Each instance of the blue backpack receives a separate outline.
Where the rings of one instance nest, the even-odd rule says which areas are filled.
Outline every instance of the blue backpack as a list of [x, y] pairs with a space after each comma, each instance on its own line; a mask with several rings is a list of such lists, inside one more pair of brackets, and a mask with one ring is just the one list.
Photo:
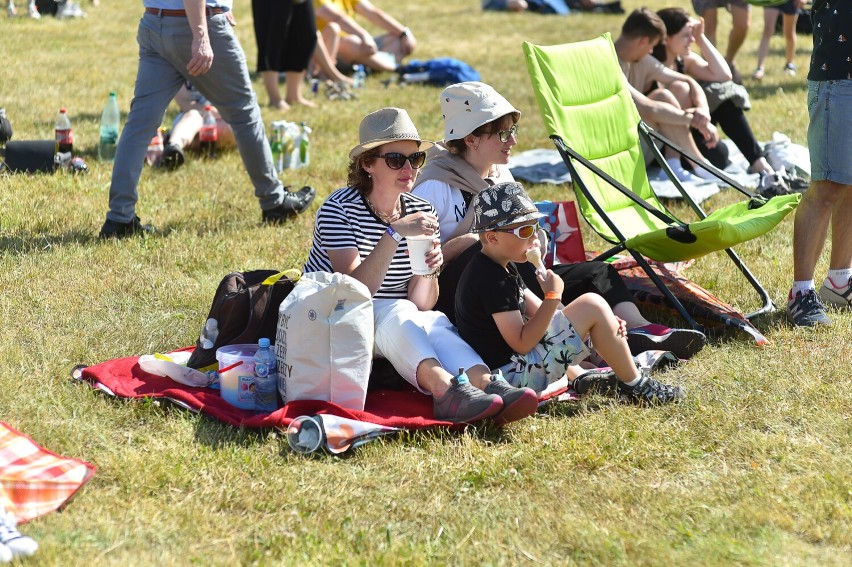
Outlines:
[[439, 86], [469, 81], [480, 81], [480, 74], [468, 64], [454, 58], [444, 57], [424, 61], [412, 60], [407, 64], [399, 67], [396, 71], [402, 75], [421, 75], [420, 80]]

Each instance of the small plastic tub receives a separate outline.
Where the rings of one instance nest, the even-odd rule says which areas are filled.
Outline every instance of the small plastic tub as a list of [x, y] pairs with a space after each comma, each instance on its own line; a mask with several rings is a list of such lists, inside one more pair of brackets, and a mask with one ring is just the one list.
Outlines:
[[258, 344], [238, 344], [220, 347], [216, 352], [216, 358], [219, 364], [219, 380], [222, 398], [232, 405], [241, 409], [255, 410], [255, 388], [254, 357], [258, 349]]

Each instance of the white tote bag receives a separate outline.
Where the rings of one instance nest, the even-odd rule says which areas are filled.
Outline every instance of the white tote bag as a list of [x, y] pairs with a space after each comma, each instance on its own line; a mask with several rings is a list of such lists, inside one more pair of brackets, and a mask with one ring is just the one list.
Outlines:
[[280, 305], [275, 348], [278, 365], [280, 394], [285, 403], [296, 400], [318, 400], [331, 402], [348, 409], [362, 411], [364, 407], [372, 359], [374, 336], [374, 322], [371, 296], [368, 287], [352, 277], [338, 273], [315, 272], [303, 275]]

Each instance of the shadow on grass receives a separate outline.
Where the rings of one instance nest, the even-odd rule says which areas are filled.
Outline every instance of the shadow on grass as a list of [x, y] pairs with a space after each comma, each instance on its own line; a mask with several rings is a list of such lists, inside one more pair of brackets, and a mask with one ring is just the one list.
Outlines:
[[59, 234], [50, 234], [46, 232], [37, 232], [11, 236], [0, 236], [0, 252], [17, 256], [26, 255], [34, 252], [47, 251], [56, 245], [79, 244], [89, 244], [97, 242], [97, 232], [99, 228], [91, 232], [80, 229], [72, 229]]

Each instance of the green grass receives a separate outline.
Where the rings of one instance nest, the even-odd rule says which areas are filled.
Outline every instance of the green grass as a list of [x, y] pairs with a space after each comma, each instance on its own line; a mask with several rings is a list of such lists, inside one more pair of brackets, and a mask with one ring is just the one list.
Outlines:
[[[850, 383], [852, 316], [833, 312], [834, 327], [815, 330], [790, 329], [778, 313], [757, 322], [773, 344], [760, 350], [739, 334], [722, 335], [690, 362], [662, 377], [686, 387], [689, 398], [677, 407], [640, 409], [597, 397], [555, 407], [506, 429], [408, 433], [367, 445], [349, 457], [299, 458], [274, 433], [243, 431], [158, 403], [116, 401], [69, 380], [71, 366], [191, 344], [196, 338], [219, 279], [236, 268], [300, 267], [310, 245], [312, 213], [279, 228], [263, 227], [250, 184], [235, 152], [211, 164], [192, 160], [174, 175], [146, 169], [140, 185], [139, 215], [163, 230], [159, 237], [102, 243], [94, 239], [106, 212], [110, 167], [95, 160], [98, 120], [109, 90], [116, 89], [123, 113], [129, 108], [136, 68], [135, 26], [141, 14], [140, 2], [105, 2], [80, 21], [0, 19], [1, 105], [6, 107], [18, 139], [50, 139], [58, 107], [68, 107], [80, 152], [90, 165], [89, 176], [0, 176], [0, 316], [0, 404], [3, 419], [52, 450], [97, 464], [98, 473], [62, 514], [45, 515], [23, 528], [42, 545], [32, 565], [344, 564], [355, 565], [440, 564], [848, 565], [852, 556], [852, 436]], [[581, 15], [567, 18], [481, 13], [478, 0], [399, 2], [393, 12], [418, 35], [420, 58], [454, 55], [468, 62], [524, 112], [519, 150], [549, 146], [522, 61], [520, 42], [557, 43], [588, 38], [620, 28], [621, 17]], [[288, 185], [314, 184], [322, 198], [345, 182], [346, 152], [355, 144], [362, 115], [387, 104], [408, 108], [424, 137], [441, 137], [437, 87], [383, 87], [373, 78], [356, 102], [329, 102], [283, 115], [264, 109], [264, 118], [306, 120], [313, 128], [311, 167], [283, 175]], [[805, 78], [811, 38], [799, 37], [799, 77], [783, 76], [783, 40], [775, 37], [767, 67], [772, 73], [759, 85], [750, 85], [754, 107], [748, 116], [760, 140], [780, 129], [802, 145], [806, 139]], [[740, 247], [742, 256], [782, 306], [792, 275], [790, 218], [769, 235]], [[722, 258], [704, 258], [687, 272], [694, 280], [745, 310], [756, 304]], [[256, 58], [248, 1], [237, 2], [238, 30], [252, 67]], [[753, 69], [762, 22], [756, 9], [753, 28], [737, 62], [744, 73]], [[531, 187], [535, 198], [567, 198], [564, 188]], [[603, 246], [583, 227], [588, 249]], [[731, 201], [723, 194], [709, 202], [712, 208]], [[723, 15], [719, 37], [726, 37], [730, 19]]]

